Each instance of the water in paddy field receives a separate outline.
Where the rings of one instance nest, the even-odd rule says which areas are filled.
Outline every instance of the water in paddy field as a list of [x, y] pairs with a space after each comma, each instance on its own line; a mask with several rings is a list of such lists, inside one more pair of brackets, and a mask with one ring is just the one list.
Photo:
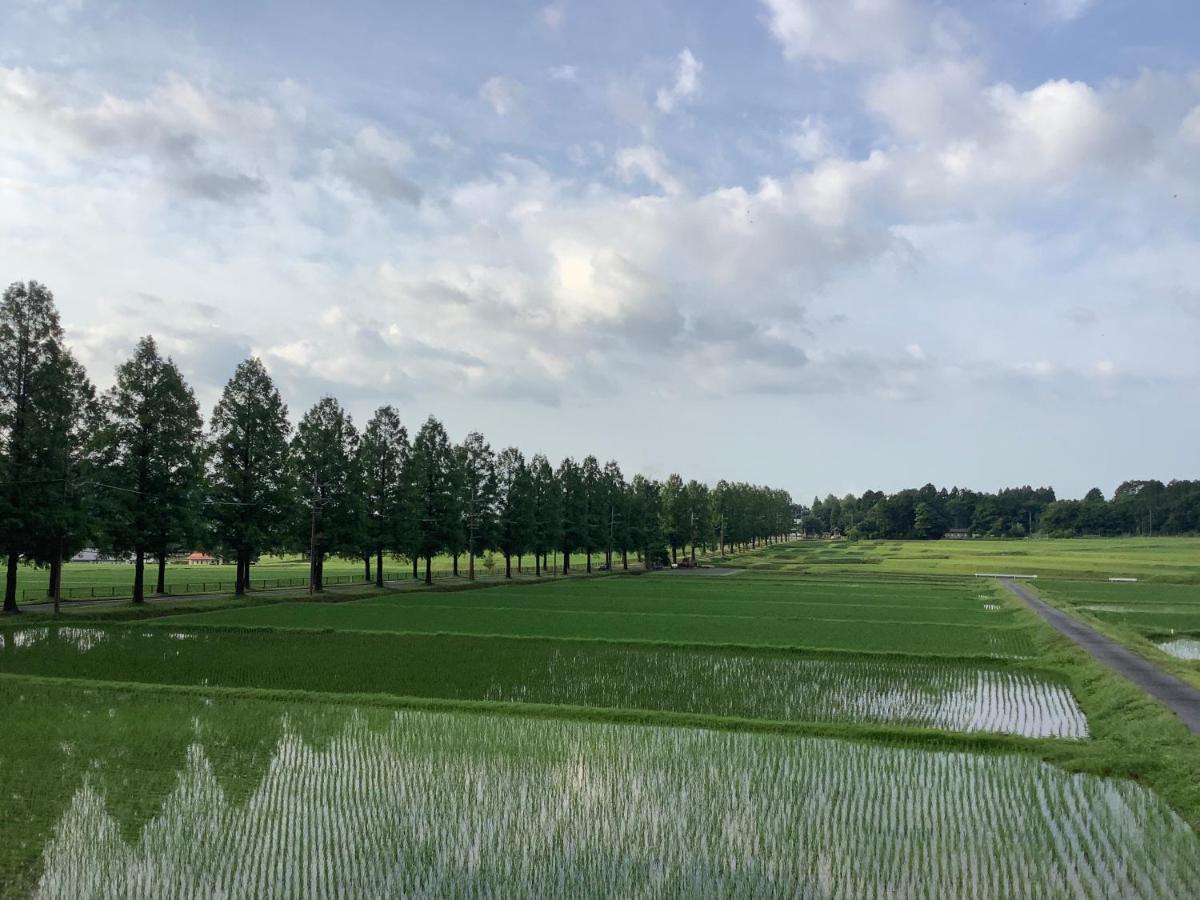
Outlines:
[[822, 739], [421, 712], [355, 711], [315, 740], [305, 736], [304, 709], [265, 717], [279, 734], [267, 759], [236, 798], [215, 764], [198, 719], [196, 738], [184, 749], [174, 783], [134, 835], [122, 831], [112, 813], [105, 772], [80, 765], [79, 782], [44, 847], [38, 897], [377, 896], [622, 896], [747, 897], [813, 895], [836, 897], [999, 896], [1183, 897], [1200, 895], [1200, 840], [1163, 802], [1139, 785], [1064, 772], [1025, 756], [930, 752]]
[[[402, 675], [343, 673], [338, 690], [608, 708], [658, 710], [780, 721], [853, 722], [900, 725], [969, 732], [999, 732], [1031, 737], [1086, 738], [1088, 721], [1066, 685], [1043, 675], [1013, 667], [880, 658], [821, 658], [796, 654], [708, 651], [678, 648], [567, 644], [548, 650], [526, 642], [519, 647], [519, 666], [484, 668], [479, 682], [455, 687], [407, 680]], [[0, 632], [0, 671], [120, 680], [136, 677], [171, 683], [331, 690], [327, 639], [321, 636], [169, 631], [121, 627], [42, 627]], [[435, 638], [379, 638], [372, 645], [375, 655], [389, 657], [417, 646], [435, 646]], [[281, 669], [280, 652], [306, 658], [302, 671]], [[214, 656], [216, 641], [223, 649], [238, 648], [230, 655]]]
[[1192, 638], [1178, 638], [1156, 643], [1159, 648], [1170, 655], [1186, 660], [1200, 660], [1200, 639]]

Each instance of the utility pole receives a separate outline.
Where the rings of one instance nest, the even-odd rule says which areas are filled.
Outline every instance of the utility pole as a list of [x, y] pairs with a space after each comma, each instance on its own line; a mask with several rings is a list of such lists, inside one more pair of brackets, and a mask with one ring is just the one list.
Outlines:
[[475, 510], [477, 494], [477, 487], [472, 483], [471, 500], [469, 511], [469, 546], [468, 550], [469, 560], [469, 581], [475, 581], [475, 531], [476, 517]]
[[316, 563], [316, 534], [315, 530], [316, 516], [318, 482], [315, 470], [313, 474], [312, 493], [310, 511], [310, 567], [309, 594], [312, 595], [314, 591], [317, 572]]

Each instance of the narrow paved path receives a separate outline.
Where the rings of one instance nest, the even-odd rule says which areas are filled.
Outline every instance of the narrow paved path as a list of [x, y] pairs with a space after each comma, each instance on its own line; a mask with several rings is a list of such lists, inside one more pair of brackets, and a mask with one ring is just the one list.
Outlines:
[[1200, 690], [1166, 672], [1153, 663], [1068, 614], [1047, 604], [1024, 587], [1004, 578], [1001, 583], [1054, 627], [1105, 665], [1139, 686], [1178, 715], [1193, 733], [1200, 733]]

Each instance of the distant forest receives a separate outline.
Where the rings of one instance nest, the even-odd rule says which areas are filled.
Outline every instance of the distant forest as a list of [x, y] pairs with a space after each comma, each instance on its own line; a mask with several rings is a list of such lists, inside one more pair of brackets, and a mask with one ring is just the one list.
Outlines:
[[1053, 488], [1024, 486], [987, 493], [957, 487], [937, 489], [931, 484], [890, 494], [877, 491], [814, 499], [811, 508], [799, 510], [806, 535], [841, 534], [851, 538], [934, 539], [945, 537], [953, 529], [984, 537], [1025, 537], [1032, 533], [1053, 537], [1200, 534], [1200, 481], [1174, 480], [1166, 484], [1156, 480], [1130, 480], [1122, 483], [1108, 499], [1098, 487], [1090, 490], [1082, 500], [1057, 499]]

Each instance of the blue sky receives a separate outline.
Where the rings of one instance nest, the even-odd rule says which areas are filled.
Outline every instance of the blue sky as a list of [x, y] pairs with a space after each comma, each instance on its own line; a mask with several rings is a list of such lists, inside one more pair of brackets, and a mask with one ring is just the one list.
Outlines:
[[998, 0], [958, 5], [917, 0], [767, 0], [750, 3], [125, 3], [96, 0], [16, 0], [0, 9], [0, 280], [39, 278], [55, 289], [72, 344], [101, 386], [140, 333], [154, 332], [210, 404], [240, 357], [261, 355], [297, 415], [325, 392], [341, 397], [361, 423], [380, 402], [394, 402], [411, 425], [435, 412], [457, 436], [477, 427], [498, 447], [619, 459], [627, 470], [778, 483], [798, 496], [922, 484], [1052, 484], [1066, 497], [1135, 477], [1195, 477], [1200, 418], [1200, 6], [1161, 0]]

